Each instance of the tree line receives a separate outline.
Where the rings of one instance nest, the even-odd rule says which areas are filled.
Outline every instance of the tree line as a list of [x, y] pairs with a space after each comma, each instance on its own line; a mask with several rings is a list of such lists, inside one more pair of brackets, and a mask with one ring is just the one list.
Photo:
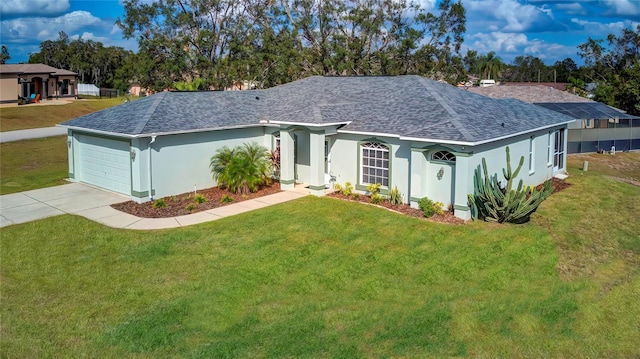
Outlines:
[[404, 0], [269, 0], [265, 1], [243, 0], [159, 0], [152, 3], [138, 0], [125, 0], [124, 5], [126, 14], [116, 23], [121, 27], [126, 38], [137, 38], [139, 45], [137, 61], [141, 85], [159, 89], [170, 87], [174, 82], [204, 79], [204, 85], [219, 88], [231, 86], [235, 80], [249, 80], [268, 87], [313, 75], [394, 75], [419, 73], [453, 82], [463, 78], [465, 73], [459, 52], [462, 44], [466, 21], [464, 8], [460, 2], [440, 1], [437, 14], [426, 12], [416, 2]]

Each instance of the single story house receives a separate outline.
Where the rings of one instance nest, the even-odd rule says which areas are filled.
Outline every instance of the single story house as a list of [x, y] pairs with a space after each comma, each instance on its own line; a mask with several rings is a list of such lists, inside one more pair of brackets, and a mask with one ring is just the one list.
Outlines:
[[514, 98], [540, 106], [566, 115], [577, 120], [568, 126], [567, 141], [567, 153], [585, 153], [603, 151], [609, 151], [613, 148], [620, 151], [640, 150], [640, 117], [628, 114], [611, 106], [546, 86], [494, 86], [490, 88], [468, 88], [469, 91], [494, 98]]
[[214, 186], [209, 166], [210, 157], [222, 146], [232, 147], [254, 141], [280, 153], [280, 185], [285, 191], [304, 184], [312, 194], [323, 195], [330, 184], [351, 182], [358, 191], [364, 192], [368, 184], [381, 183], [383, 195], [396, 186], [406, 202], [415, 206], [424, 196], [454, 207], [456, 216], [466, 219], [471, 217], [466, 194], [473, 193], [473, 170], [486, 158], [490, 173], [500, 173], [506, 165], [505, 146], [510, 147], [513, 166], [524, 156], [526, 162], [519, 176], [528, 186], [538, 184], [565, 170], [566, 128], [573, 119], [560, 113], [513, 99], [493, 99], [418, 76], [376, 77], [327, 77], [315, 76], [264, 90], [241, 91], [163, 92], [62, 123], [68, 130], [69, 175], [71, 179], [129, 195], [134, 200], [140, 202]]
[[18, 102], [20, 97], [28, 98], [33, 94], [40, 94], [40, 98], [44, 99], [64, 97], [74, 97], [77, 95], [78, 75], [74, 72], [62, 69], [58, 69], [44, 64], [0, 64], [0, 103], [5, 103]]

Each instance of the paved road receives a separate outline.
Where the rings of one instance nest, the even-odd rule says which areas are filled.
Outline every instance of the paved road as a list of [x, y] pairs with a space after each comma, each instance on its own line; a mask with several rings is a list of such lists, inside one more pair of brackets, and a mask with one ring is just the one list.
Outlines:
[[60, 127], [47, 127], [45, 128], [40, 128], [23, 130], [0, 132], [0, 143], [16, 141], [28, 139], [41, 138], [47, 137], [58, 136], [67, 134], [67, 129]]

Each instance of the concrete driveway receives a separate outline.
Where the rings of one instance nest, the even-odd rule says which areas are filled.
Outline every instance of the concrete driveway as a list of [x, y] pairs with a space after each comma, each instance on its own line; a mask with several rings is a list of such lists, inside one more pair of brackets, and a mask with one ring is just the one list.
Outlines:
[[14, 224], [23, 223], [61, 214], [74, 214], [85, 213], [90, 210], [129, 200], [129, 197], [99, 189], [79, 183], [72, 183], [63, 185], [0, 196], [0, 228]]

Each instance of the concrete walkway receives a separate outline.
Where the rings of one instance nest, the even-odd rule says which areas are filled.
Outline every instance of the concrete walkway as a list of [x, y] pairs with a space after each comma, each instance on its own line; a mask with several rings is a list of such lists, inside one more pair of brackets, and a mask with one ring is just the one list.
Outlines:
[[307, 194], [293, 191], [285, 191], [205, 211], [183, 216], [168, 218], [141, 218], [114, 209], [109, 205], [121, 202], [128, 201], [129, 197], [95, 188], [81, 183], [73, 183], [64, 185], [11, 194], [0, 196], [0, 227], [37, 220], [48, 217], [64, 214], [72, 214], [79, 215], [110, 227], [143, 230], [147, 230], [182, 227], [207, 222], [303, 197]]
[[40, 138], [56, 136], [65, 135], [67, 134], [67, 129], [62, 127], [46, 127], [44, 128], [40, 128], [21, 130], [0, 132], [0, 143], [16, 141], [28, 139]]

